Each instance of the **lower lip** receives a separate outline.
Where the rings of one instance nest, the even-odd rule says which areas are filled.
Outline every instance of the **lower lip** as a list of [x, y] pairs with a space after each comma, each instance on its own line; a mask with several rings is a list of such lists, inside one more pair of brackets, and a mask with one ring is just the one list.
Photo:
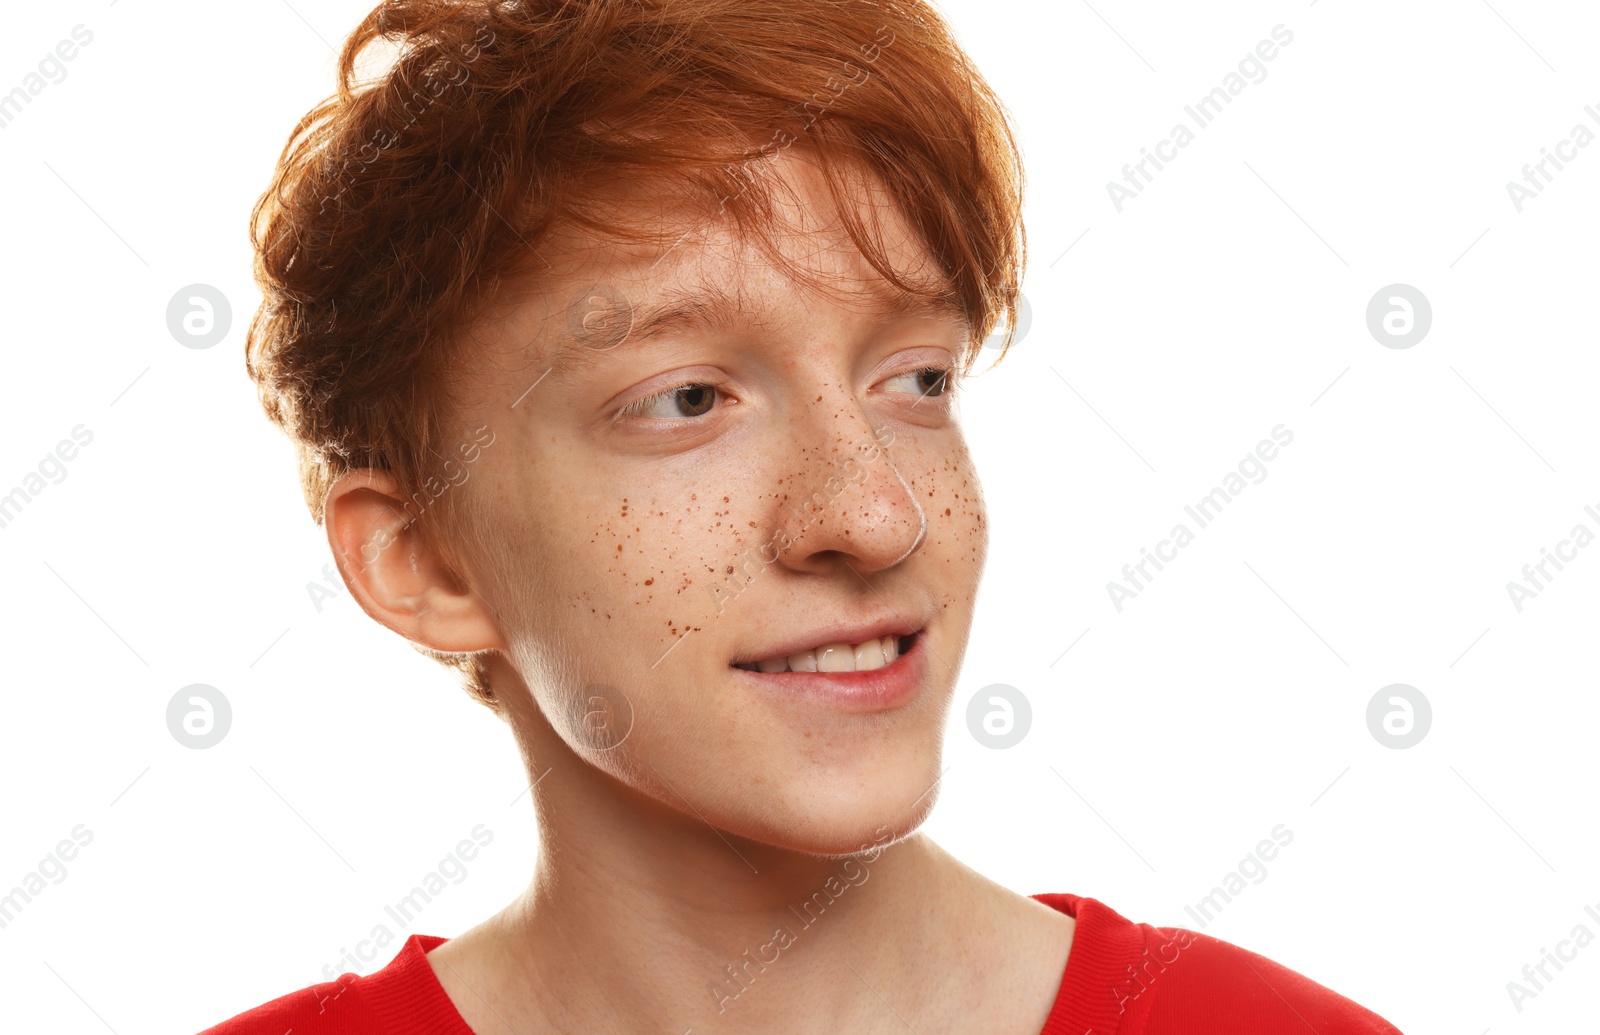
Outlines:
[[889, 664], [874, 670], [845, 672], [797, 672], [765, 673], [735, 668], [730, 670], [768, 693], [812, 701], [840, 711], [858, 713], [887, 711], [905, 704], [915, 697], [923, 681], [925, 669], [925, 629], [917, 634], [910, 648]]

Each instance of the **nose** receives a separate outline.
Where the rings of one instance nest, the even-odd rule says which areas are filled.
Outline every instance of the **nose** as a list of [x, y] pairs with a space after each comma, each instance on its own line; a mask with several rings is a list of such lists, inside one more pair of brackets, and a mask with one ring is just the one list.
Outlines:
[[797, 455], [792, 477], [788, 479], [789, 499], [780, 501], [775, 519], [784, 546], [777, 559], [778, 564], [800, 573], [823, 573], [846, 566], [863, 574], [890, 568], [910, 557], [926, 538], [927, 518], [912, 488], [903, 475], [894, 455], [894, 433], [887, 424], [876, 425], [854, 394], [844, 387], [829, 385], [793, 420], [789, 430]]

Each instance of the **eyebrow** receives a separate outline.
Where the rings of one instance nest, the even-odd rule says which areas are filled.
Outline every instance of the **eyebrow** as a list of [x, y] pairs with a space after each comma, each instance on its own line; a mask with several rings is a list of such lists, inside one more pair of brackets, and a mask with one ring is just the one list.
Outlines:
[[[669, 291], [648, 304], [634, 306], [624, 301], [616, 316], [625, 320], [631, 309], [632, 321], [624, 337], [614, 345], [605, 346], [603, 337], [598, 341], [575, 334], [566, 327], [560, 329], [557, 348], [552, 363], [564, 366], [574, 360], [648, 342], [678, 331], [725, 331], [733, 328], [742, 316], [755, 315], [747, 301], [714, 284], [701, 284], [694, 289]], [[970, 317], [953, 289], [930, 298], [899, 289], [877, 292], [872, 303], [864, 308], [865, 314], [891, 320], [918, 316], [961, 323], [970, 328]], [[574, 302], [575, 307], [591, 303], [590, 312], [604, 311], [614, 301], [597, 291]]]

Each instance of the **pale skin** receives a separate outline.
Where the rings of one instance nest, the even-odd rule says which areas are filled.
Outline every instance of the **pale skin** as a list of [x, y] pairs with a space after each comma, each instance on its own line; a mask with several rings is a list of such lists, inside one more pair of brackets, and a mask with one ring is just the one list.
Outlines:
[[[530, 887], [500, 913], [429, 953], [428, 961], [456, 1008], [478, 1034], [566, 1032], [982, 1032], [1037, 1035], [1055, 998], [1074, 935], [1073, 919], [980, 876], [916, 831], [937, 799], [941, 738], [965, 648], [987, 545], [984, 501], [941, 370], [956, 378], [970, 327], [951, 314], [876, 315], [860, 303], [887, 286], [842, 233], [822, 180], [795, 150], [770, 162], [795, 195], [782, 248], [837, 286], [826, 295], [783, 277], [728, 226], [713, 224], [668, 250], [566, 237], [539, 249], [554, 265], [478, 330], [469, 361], [478, 384], [458, 423], [495, 434], [450, 505], [475, 509], [502, 552], [467, 542], [454, 566], [407, 522], [393, 478], [371, 468], [343, 475], [327, 494], [327, 534], [353, 596], [372, 617], [408, 639], [446, 652], [489, 652], [493, 688], [527, 764], [541, 840]], [[865, 714], [755, 691], [730, 665], [740, 655], [835, 625], [890, 616], [918, 627], [927, 665], [911, 702]], [[579, 362], [553, 362], [569, 330], [568, 306], [601, 283], [641, 312], [666, 292], [712, 285], [745, 300], [723, 328], [673, 327], [656, 337], [587, 350]], [[897, 270], [934, 269], [931, 258], [896, 213], [883, 215], [884, 239]], [[744, 583], [727, 568], [785, 527], [794, 541]], [[806, 927], [792, 910], [831, 884], [838, 899]], [[829, 502], [802, 530], [786, 506], [820, 491]], [[596, 685], [613, 709], [607, 733], [584, 726]], [[793, 937], [772, 960], [776, 927]]]

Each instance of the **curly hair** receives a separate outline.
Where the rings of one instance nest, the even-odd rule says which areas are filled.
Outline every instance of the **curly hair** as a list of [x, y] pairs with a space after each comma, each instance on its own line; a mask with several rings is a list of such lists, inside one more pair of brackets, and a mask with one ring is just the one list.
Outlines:
[[[336, 92], [305, 115], [294, 128], [251, 218], [254, 275], [264, 297], [246, 335], [246, 366], [266, 413], [295, 443], [304, 500], [320, 524], [329, 485], [347, 470], [385, 469], [409, 495], [423, 485], [446, 451], [465, 378], [458, 356], [464, 334], [502, 284], [548, 269], [538, 246], [562, 227], [654, 241], [662, 229], [623, 223], [611, 189], [648, 180], [706, 200], [770, 253], [771, 199], [749, 164], [797, 142], [818, 159], [836, 201], [850, 196], [849, 172], [873, 175], [939, 263], [973, 330], [965, 367], [1003, 320], [1010, 345], [1026, 248], [1020, 209], [1025, 178], [1010, 118], [936, 11], [922, 0], [390, 0], [373, 9], [343, 44]], [[459, 672], [468, 693], [498, 711], [483, 656], [413, 647]], [[845, 210], [851, 240], [879, 273], [905, 292], [924, 292], [895, 271], [870, 233]], [[441, 504], [418, 529], [451, 558], [452, 507]], [[356, 66], [377, 60], [384, 72], [358, 80]]]

